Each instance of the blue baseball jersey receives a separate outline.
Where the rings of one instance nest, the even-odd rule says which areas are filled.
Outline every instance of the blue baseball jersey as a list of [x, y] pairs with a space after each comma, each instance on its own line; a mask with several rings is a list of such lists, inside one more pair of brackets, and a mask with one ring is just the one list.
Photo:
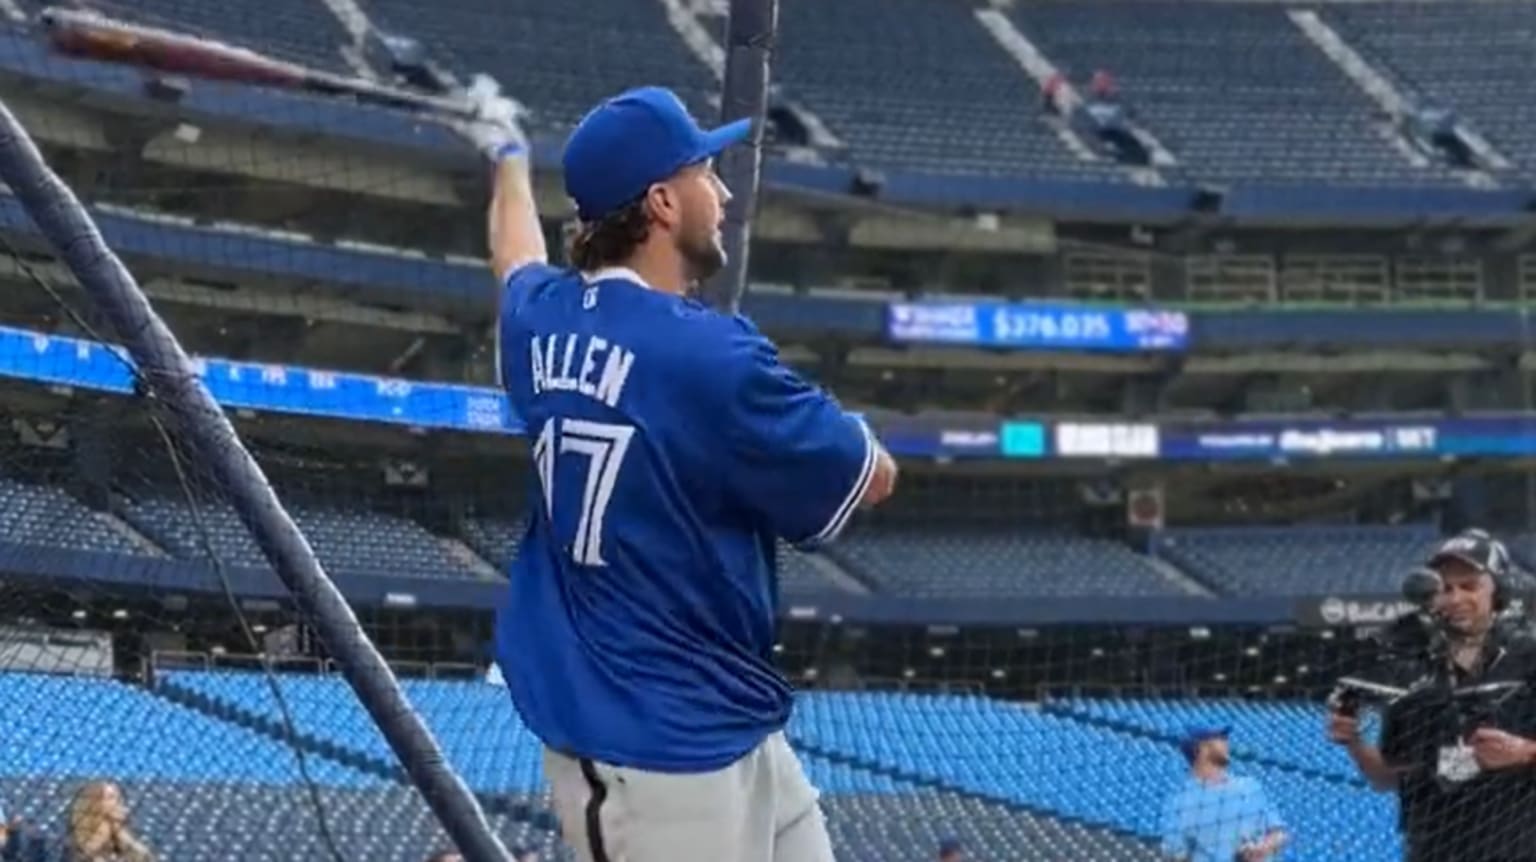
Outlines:
[[536, 263], [513, 272], [503, 290], [499, 327], [501, 380], [533, 443], [535, 481], [527, 527], [497, 620], [496, 655], [516, 707], [531, 731], [555, 751], [617, 765], [664, 772], [707, 771], [724, 767], [745, 755], [788, 720], [793, 692], [772, 661], [777, 625], [776, 536], [801, 545], [829, 541], [837, 535], [862, 497], [874, 471], [876, 449], [866, 425], [779, 362], [775, 347], [744, 318], [723, 315], [689, 299], [650, 289], [630, 270], [607, 270], [589, 275]]
[[1277, 810], [1258, 783], [1250, 777], [1228, 776], [1220, 781], [1204, 782], [1191, 775], [1167, 801], [1163, 816], [1161, 849], [1165, 858], [1195, 862], [1234, 862], [1243, 847], [1261, 840], [1271, 832], [1285, 828]]

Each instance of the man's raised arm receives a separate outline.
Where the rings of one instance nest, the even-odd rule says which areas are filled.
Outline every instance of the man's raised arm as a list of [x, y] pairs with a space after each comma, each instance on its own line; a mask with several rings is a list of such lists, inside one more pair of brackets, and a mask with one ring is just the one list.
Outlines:
[[487, 219], [487, 240], [491, 269], [501, 284], [515, 271], [526, 264], [547, 262], [547, 248], [538, 216], [533, 192], [529, 143], [519, 123], [520, 107], [500, 92], [499, 84], [487, 76], [477, 75], [467, 94], [476, 112], [476, 120], [459, 124], [457, 128], [494, 165], [493, 192]]

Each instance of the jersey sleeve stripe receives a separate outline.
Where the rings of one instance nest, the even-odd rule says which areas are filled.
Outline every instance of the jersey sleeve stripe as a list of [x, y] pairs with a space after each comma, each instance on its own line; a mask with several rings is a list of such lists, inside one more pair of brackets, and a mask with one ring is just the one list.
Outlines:
[[814, 545], [823, 544], [834, 540], [842, 531], [863, 498], [875, 472], [876, 456], [876, 446], [867, 424], [861, 420], [857, 420], [864, 436], [865, 452], [862, 467], [850, 491], [824, 528], [808, 540], [807, 544]]

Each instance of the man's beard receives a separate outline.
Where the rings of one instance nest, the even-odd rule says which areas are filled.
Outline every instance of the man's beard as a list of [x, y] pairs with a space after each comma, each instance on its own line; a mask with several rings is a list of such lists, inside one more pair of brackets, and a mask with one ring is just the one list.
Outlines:
[[695, 241], [683, 240], [677, 245], [688, 269], [689, 281], [696, 284], [705, 281], [720, 271], [726, 262], [724, 251], [716, 241], [714, 234], [710, 233]]

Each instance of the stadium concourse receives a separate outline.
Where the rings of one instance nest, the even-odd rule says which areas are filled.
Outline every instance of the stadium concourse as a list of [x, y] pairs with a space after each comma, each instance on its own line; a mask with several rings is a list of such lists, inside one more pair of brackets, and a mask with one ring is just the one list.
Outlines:
[[[1292, 836], [1282, 860], [1377, 862], [1401, 858], [1394, 798], [1372, 792], [1323, 732], [1323, 698], [1338, 676], [1374, 660], [1366, 633], [1405, 612], [1399, 581], [1445, 533], [1479, 523], [1509, 540], [1522, 567], [1536, 562], [1536, 416], [1531, 410], [1529, 302], [1536, 296], [1533, 3], [1148, 1], [782, 0], [764, 181], [745, 310], [799, 368], [861, 412], [904, 465], [899, 497], [819, 554], [780, 546], [781, 666], [801, 690], [788, 733], [822, 795], [839, 860], [929, 860], [951, 839], [974, 861], [1129, 862], [1162, 858], [1165, 801], [1189, 773], [1181, 743], [1190, 727], [1231, 727], [1232, 770], [1261, 784]], [[466, 144], [429, 117], [331, 99], [168, 76], [51, 54], [33, 21], [40, 2], [0, 2], [0, 94], [77, 193], [180, 340], [499, 835], [548, 859], [571, 859], [550, 813], [538, 750], [488, 663], [489, 622], [526, 516], [528, 448], [494, 381], [493, 294], [482, 258], [485, 172]], [[73, 798], [93, 779], [121, 785], [134, 831], [162, 860], [423, 860], [448, 840], [199, 455], [157, 424], [162, 411], [112, 347], [113, 334], [7, 191], [0, 204], [0, 575], [0, 807], [20, 834], [65, 841]], [[558, 185], [558, 145], [572, 123], [599, 98], [640, 82], [673, 86], [700, 116], [717, 112], [724, 3], [695, 0], [266, 0], [261, 4], [141, 0], [86, 4], [109, 15], [246, 46], [334, 73], [423, 88], [489, 72], [530, 111], [538, 194], [552, 248], [570, 211]]]

